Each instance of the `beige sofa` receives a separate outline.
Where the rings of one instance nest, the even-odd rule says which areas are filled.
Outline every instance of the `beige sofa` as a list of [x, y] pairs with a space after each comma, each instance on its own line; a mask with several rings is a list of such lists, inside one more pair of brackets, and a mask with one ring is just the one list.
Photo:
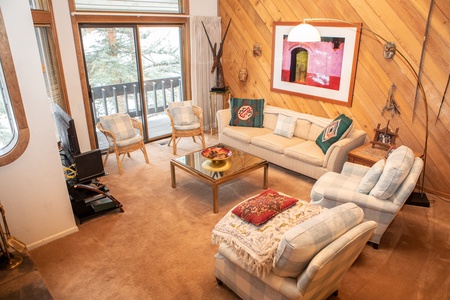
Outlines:
[[[343, 138], [332, 145], [325, 154], [315, 142], [316, 139], [324, 129], [333, 120], [267, 105], [264, 109], [264, 128], [236, 126], [229, 126], [231, 115], [230, 109], [218, 110], [217, 119], [219, 142], [265, 159], [272, 163], [316, 179], [329, 171], [340, 172], [347, 157], [349, 151], [365, 143], [366, 134], [363, 130], [353, 129]], [[279, 113], [297, 118], [294, 135], [291, 139], [273, 133]]]

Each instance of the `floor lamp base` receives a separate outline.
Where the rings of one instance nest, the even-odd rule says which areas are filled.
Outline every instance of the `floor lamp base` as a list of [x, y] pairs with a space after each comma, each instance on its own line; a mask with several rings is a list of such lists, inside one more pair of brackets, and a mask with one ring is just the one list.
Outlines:
[[406, 201], [405, 204], [409, 205], [425, 207], [430, 207], [430, 203], [425, 193], [413, 192]]

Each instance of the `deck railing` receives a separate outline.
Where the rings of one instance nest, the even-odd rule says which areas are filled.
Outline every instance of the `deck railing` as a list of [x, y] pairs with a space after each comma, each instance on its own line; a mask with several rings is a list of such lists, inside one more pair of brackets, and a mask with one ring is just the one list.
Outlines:
[[[142, 112], [140, 97], [140, 90], [138, 82], [130, 82], [91, 88], [91, 95], [93, 103], [93, 110], [95, 114], [95, 122], [98, 122], [99, 117], [119, 112], [123, 112], [127, 113], [132, 117], [141, 116]], [[181, 77], [169, 77], [159, 79], [149, 80], [144, 82], [144, 89], [147, 101], [147, 115], [165, 111], [168, 102], [178, 102], [183, 100], [183, 90], [181, 82]]]

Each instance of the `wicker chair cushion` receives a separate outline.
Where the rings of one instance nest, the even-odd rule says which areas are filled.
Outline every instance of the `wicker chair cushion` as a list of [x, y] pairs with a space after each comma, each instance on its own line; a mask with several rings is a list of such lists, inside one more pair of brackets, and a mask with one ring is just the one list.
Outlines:
[[135, 137], [137, 134], [132, 125], [131, 119], [128, 114], [120, 113], [106, 116], [100, 118], [100, 121], [104, 129], [111, 132], [115, 135], [116, 141], [120, 141], [129, 139]]
[[175, 126], [176, 125], [192, 125], [195, 121], [193, 108], [190, 104], [190, 106], [176, 106], [172, 108], [170, 108], [170, 111], [173, 117]]

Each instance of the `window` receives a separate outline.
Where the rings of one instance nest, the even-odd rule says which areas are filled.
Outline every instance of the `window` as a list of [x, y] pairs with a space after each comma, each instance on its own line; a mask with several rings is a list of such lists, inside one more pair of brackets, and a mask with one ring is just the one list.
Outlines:
[[48, 4], [47, 0], [29, 0], [30, 7], [31, 9], [47, 11], [49, 10], [48, 5]]
[[64, 82], [64, 78], [58, 44], [54, 22], [52, 8], [52, 2], [48, 0], [29, 0], [35, 28], [35, 31], [42, 67], [43, 76], [45, 81], [49, 105], [52, 112], [54, 108], [54, 103], [58, 103], [64, 110], [70, 113], [66, 88]]
[[157, 13], [182, 13], [181, 2], [180, 0], [75, 0], [76, 11], [104, 11], [127, 12], [134, 12]]
[[42, 71], [44, 76], [49, 104], [52, 110], [55, 102], [64, 108], [66, 107], [64, 99], [63, 86], [60, 78], [61, 78], [58, 65], [56, 48], [53, 42], [53, 36], [51, 27], [47, 26], [35, 26], [35, 30], [42, 66]]
[[[93, 148], [103, 148], [103, 135], [96, 130], [95, 124], [101, 115], [118, 111], [127, 113], [142, 120], [144, 130], [143, 134], [145, 142], [168, 136], [171, 132], [170, 123], [164, 111], [168, 101], [180, 101], [190, 98], [189, 60], [186, 58], [189, 51], [188, 31], [189, 21], [187, 0], [139, 0], [128, 1], [108, 0], [69, 0], [75, 35], [75, 40], [78, 57], [82, 57], [83, 61], [79, 60], [79, 69], [82, 80], [83, 97], [87, 118], [90, 141]], [[91, 4], [89, 9], [81, 4]], [[158, 42], [159, 37], [163, 37], [163, 42]], [[175, 4], [176, 9], [170, 7]]]
[[0, 103], [0, 155], [7, 153], [14, 147], [17, 142], [18, 138], [17, 124], [15, 120], [14, 112], [13, 112], [10, 99], [5, 77], [4, 78], [3, 65], [0, 71], [0, 86], [1, 90]]
[[0, 59], [1, 63], [0, 78], [0, 86], [1, 90], [0, 101], [0, 167], [11, 163], [21, 156], [28, 144], [29, 140], [29, 131], [17, 79], [6, 32], [1, 11], [0, 12]]

